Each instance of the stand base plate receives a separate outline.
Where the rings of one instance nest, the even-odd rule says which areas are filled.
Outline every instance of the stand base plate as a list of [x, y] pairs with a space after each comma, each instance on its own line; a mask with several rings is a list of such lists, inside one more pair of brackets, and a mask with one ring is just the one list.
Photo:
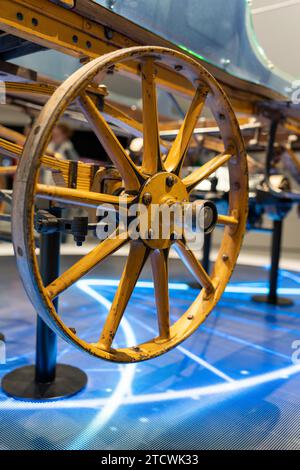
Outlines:
[[81, 391], [87, 385], [87, 375], [81, 370], [72, 366], [61, 364], [56, 365], [56, 377], [54, 381], [49, 383], [37, 383], [35, 380], [35, 365], [26, 366], [16, 369], [3, 377], [1, 386], [4, 392], [8, 395], [20, 400], [25, 400], [34, 401], [32, 400], [42, 401], [58, 399], [69, 397]]
[[256, 295], [252, 297], [252, 301], [259, 303], [265, 303], [271, 305], [283, 307], [291, 306], [295, 303], [291, 300], [287, 298], [281, 297], [276, 297], [278, 298], [274, 301], [271, 301], [268, 296], [269, 295]]

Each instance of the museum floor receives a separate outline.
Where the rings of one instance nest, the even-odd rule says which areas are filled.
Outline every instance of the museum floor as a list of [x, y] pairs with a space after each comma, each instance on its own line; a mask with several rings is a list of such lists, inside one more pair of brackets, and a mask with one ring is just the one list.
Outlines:
[[[244, 449], [300, 449], [300, 410], [299, 406], [300, 366], [292, 362], [293, 342], [300, 339], [300, 274], [282, 270], [280, 277], [280, 291], [295, 301], [294, 306], [286, 308], [258, 305], [250, 301], [251, 295], [266, 290], [267, 272], [264, 268], [238, 266], [221, 302], [203, 326], [181, 346], [160, 358], [135, 365], [117, 365], [92, 358], [59, 340], [59, 362], [80, 366], [89, 376], [87, 389], [72, 398], [44, 403], [16, 401], [0, 392], [0, 442], [3, 449]], [[1, 377], [8, 371], [34, 361], [35, 319], [33, 309], [26, 297], [18, 277], [12, 256], [1, 257], [0, 284], [0, 331], [6, 335], [7, 364], [0, 366]], [[86, 338], [91, 337], [109, 307], [116, 285], [116, 266], [106, 263], [101, 271], [94, 271], [86, 281], [79, 283], [62, 296], [60, 305], [64, 318], [83, 331]], [[145, 281], [138, 284], [121, 325], [120, 344], [132, 344], [136, 338], [145, 339], [156, 327], [152, 284], [145, 272]], [[178, 280], [170, 285], [172, 314], [175, 319], [197, 294], [179, 275]], [[63, 258], [63, 264], [69, 264], [73, 259], [69, 256]]]

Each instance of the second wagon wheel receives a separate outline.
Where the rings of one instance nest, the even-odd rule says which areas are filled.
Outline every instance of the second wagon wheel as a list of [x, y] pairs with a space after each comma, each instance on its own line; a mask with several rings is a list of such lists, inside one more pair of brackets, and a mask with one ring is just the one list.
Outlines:
[[[28, 137], [17, 173], [14, 190], [13, 229], [14, 245], [19, 271], [28, 295], [37, 311], [53, 330], [72, 344], [93, 355], [107, 360], [119, 362], [132, 362], [145, 360], [161, 355], [177, 345], [193, 333], [206, 318], [219, 300], [229, 280], [238, 256], [245, 228], [247, 213], [247, 167], [245, 149], [236, 118], [228, 100], [218, 83], [199, 63], [183, 54], [169, 49], [154, 47], [136, 47], [115, 52], [96, 59], [82, 67], [66, 80], [55, 92], [43, 109]], [[121, 237], [108, 237], [46, 287], [42, 282], [35, 252], [33, 220], [35, 201], [40, 197], [77, 204], [83, 203], [97, 206], [102, 203], [111, 203], [116, 207], [127, 198], [128, 203], [146, 202], [148, 208], [169, 198], [179, 203], [187, 202], [194, 188], [220, 167], [228, 163], [230, 179], [229, 205], [228, 214], [218, 215], [218, 223], [224, 225], [222, 241], [211, 276], [206, 273], [201, 264], [187, 247], [184, 240], [164, 240], [130, 239], [127, 232]], [[122, 178], [124, 190], [121, 196], [99, 193], [92, 188], [64, 187], [57, 185], [46, 186], [38, 182], [39, 168], [45, 164], [52, 165], [45, 155], [53, 127], [72, 103], [79, 105], [86, 119]], [[129, 245], [128, 257], [111, 308], [103, 325], [94, 325], [95, 332], [99, 328], [99, 339], [91, 343], [81, 338], [65, 324], [53, 304], [53, 300], [101, 262], [125, 244]], [[140, 78], [143, 103], [143, 156], [141, 165], [136, 165], [122, 146], [109, 125], [91, 89], [104, 81], [105, 75], [113, 70], [136, 74]], [[114, 338], [140, 274], [148, 257], [151, 261], [155, 292], [158, 329], [158, 335], [143, 343], [121, 348], [115, 347]], [[167, 86], [167, 73], [172, 77], [172, 85], [175, 91], [185, 87], [192, 98], [190, 106], [174, 141], [168, 150], [161, 151], [156, 96], [156, 86]], [[209, 107], [219, 127], [225, 150], [186, 177], [181, 177], [181, 170], [196, 125], [205, 104]], [[173, 324], [170, 319], [168, 283], [168, 259], [170, 247], [174, 244], [182, 260], [189, 269], [199, 284], [199, 294], [186, 311]], [[133, 124], [124, 118], [124, 128]]]

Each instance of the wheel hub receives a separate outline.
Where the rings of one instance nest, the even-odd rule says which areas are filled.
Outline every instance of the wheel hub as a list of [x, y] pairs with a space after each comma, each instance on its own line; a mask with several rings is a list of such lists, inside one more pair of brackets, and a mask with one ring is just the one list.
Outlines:
[[[146, 224], [140, 223], [140, 237], [146, 245], [153, 249], [162, 249], [170, 247], [173, 242], [182, 231], [182, 226], [176, 225], [176, 221], [175, 212], [172, 207], [176, 206], [176, 210], [183, 210], [184, 204], [189, 204], [189, 195], [184, 184], [178, 176], [165, 172], [161, 172], [149, 178], [143, 187], [139, 197], [139, 204], [143, 204], [145, 212]], [[191, 225], [189, 229], [196, 230], [196, 228], [203, 230], [206, 233], [210, 233], [215, 227], [217, 220], [217, 210], [215, 204], [210, 201], [196, 201], [191, 207], [192, 212]], [[200, 207], [197, 211], [197, 206]]]
[[189, 202], [189, 196], [185, 186], [177, 175], [166, 172], [161, 172], [149, 178], [143, 187], [139, 197], [139, 203], [146, 207], [147, 228], [141, 225], [141, 229], [140, 234], [141, 238], [145, 244], [153, 249], [162, 249], [170, 246], [174, 238], [174, 233], [176, 230], [171, 210], [169, 219], [167, 221], [167, 209], [176, 204], [181, 204]]

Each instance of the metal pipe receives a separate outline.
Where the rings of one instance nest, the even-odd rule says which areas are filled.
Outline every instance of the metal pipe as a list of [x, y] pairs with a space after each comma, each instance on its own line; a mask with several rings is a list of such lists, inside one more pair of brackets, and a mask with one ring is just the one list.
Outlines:
[[274, 220], [273, 225], [273, 230], [271, 250], [271, 265], [269, 283], [270, 281], [269, 288], [268, 299], [268, 303], [273, 304], [277, 304], [277, 294], [278, 276], [280, 256], [281, 245], [282, 231], [282, 220]]
[[[57, 335], [53, 332], [38, 314], [37, 321], [36, 354], [35, 379], [37, 383], [49, 383], [55, 381], [56, 369], [57, 343]], [[41, 234], [40, 241], [40, 270], [44, 285], [48, 285], [58, 277], [59, 273], [60, 251], [60, 233], [58, 232], [48, 234]], [[57, 217], [61, 217], [61, 209], [57, 208], [52, 208], [48, 211]], [[53, 303], [56, 310], [58, 306], [58, 299], [54, 299]]]

